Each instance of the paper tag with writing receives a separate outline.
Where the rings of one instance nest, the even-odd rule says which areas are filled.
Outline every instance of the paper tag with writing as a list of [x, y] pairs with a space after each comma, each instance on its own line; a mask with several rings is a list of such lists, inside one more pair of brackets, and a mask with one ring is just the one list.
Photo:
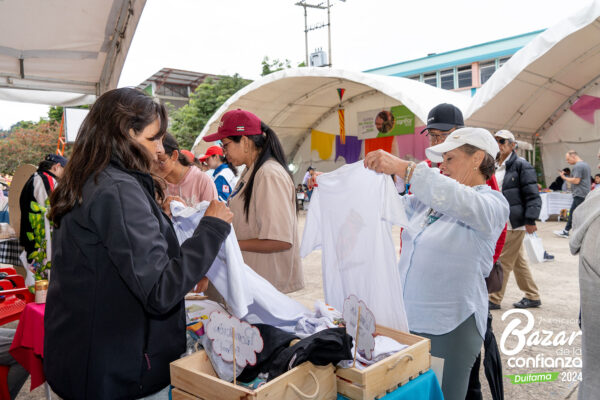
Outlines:
[[[351, 295], [344, 301], [343, 314], [343, 318], [346, 324], [346, 332], [354, 338], [358, 350], [364, 352], [366, 359], [371, 360], [372, 358], [372, 352], [375, 346], [374, 334], [376, 325], [374, 316], [363, 301], [358, 299], [355, 295]], [[360, 306], [360, 323], [358, 333], [358, 341], [356, 337], [359, 308]]]
[[236, 364], [241, 367], [245, 367], [248, 364], [253, 366], [257, 363], [256, 353], [262, 352], [264, 344], [258, 328], [236, 318], [220, 312], [214, 312], [210, 314], [210, 318], [206, 327], [206, 333], [212, 341], [213, 349], [224, 361], [233, 362], [233, 343], [232, 330], [235, 329], [235, 352]]

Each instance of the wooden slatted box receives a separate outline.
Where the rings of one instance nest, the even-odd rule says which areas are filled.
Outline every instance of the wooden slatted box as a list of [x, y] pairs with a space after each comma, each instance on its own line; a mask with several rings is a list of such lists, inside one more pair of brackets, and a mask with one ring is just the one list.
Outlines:
[[326, 366], [316, 366], [309, 362], [304, 363], [285, 373], [255, 390], [248, 389], [220, 379], [215, 372], [205, 350], [200, 351], [171, 363], [170, 367], [171, 375], [171, 385], [175, 387], [172, 392], [174, 400], [211, 400], [215, 399], [224, 400], [251, 400], [282, 399], [299, 400], [304, 399], [327, 400], [337, 398], [335, 369], [331, 364]]
[[339, 393], [353, 400], [371, 400], [381, 397], [420, 375], [428, 370], [431, 364], [430, 347], [430, 340], [422, 337], [377, 325], [375, 333], [387, 336], [409, 346], [403, 350], [362, 370], [355, 368], [336, 368], [338, 394]]

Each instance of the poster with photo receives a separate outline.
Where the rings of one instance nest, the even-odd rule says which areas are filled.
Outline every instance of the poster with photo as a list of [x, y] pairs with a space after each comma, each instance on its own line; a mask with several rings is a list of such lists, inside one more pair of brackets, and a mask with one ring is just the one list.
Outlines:
[[400, 105], [385, 109], [379, 109], [366, 111], [357, 113], [358, 129], [358, 138], [362, 140], [383, 137], [414, 134], [415, 116], [406, 106]]

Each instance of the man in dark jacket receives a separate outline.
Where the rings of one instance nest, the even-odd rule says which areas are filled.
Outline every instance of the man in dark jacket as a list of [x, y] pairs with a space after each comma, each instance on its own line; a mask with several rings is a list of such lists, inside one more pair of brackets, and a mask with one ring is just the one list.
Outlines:
[[502, 289], [498, 292], [490, 295], [490, 309], [499, 309], [506, 287], [510, 273], [514, 271], [516, 282], [525, 295], [523, 299], [513, 305], [518, 308], [540, 307], [541, 303], [538, 289], [534, 281], [526, 260], [524, 256], [523, 241], [526, 233], [534, 233], [537, 229], [535, 222], [539, 215], [542, 204], [538, 189], [536, 172], [532, 165], [524, 159], [517, 156], [515, 149], [517, 144], [513, 134], [506, 130], [501, 130], [495, 134], [500, 150], [499, 166], [496, 172], [495, 176], [510, 207], [509, 224], [505, 244], [500, 257], [504, 275]]
[[19, 201], [21, 213], [20, 230], [20, 235], [19, 242], [24, 248], [28, 255], [36, 250], [34, 241], [29, 240], [27, 233], [33, 231], [29, 219], [29, 214], [33, 212], [31, 208], [31, 201], [36, 202], [43, 206], [55, 187], [62, 174], [68, 160], [62, 156], [55, 154], [49, 154], [38, 164], [38, 169], [28, 180], [25, 184], [21, 192]]

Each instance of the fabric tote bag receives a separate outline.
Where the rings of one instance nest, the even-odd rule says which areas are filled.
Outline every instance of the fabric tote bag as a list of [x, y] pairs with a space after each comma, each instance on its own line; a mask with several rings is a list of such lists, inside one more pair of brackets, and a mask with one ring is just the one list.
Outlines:
[[540, 263], [544, 261], [544, 249], [541, 238], [535, 233], [530, 234], [526, 232], [524, 239], [524, 246], [529, 259], [533, 263]]

